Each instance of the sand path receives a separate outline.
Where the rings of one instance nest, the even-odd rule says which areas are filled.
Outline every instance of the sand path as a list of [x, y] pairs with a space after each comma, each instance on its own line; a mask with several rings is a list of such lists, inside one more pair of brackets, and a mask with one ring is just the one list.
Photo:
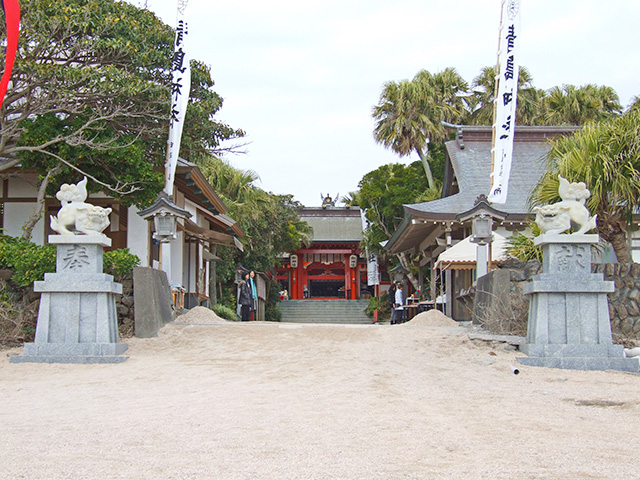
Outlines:
[[0, 368], [0, 479], [225, 479], [509, 479], [640, 479], [640, 376], [617, 372], [589, 372], [522, 367], [518, 376], [512, 370], [519, 354], [503, 344], [469, 340], [465, 327], [429, 326], [429, 322], [389, 326], [336, 326], [222, 322], [191, 312], [186, 320], [166, 326], [155, 339], [129, 339], [128, 361], [115, 365], [11, 364], [7, 357], [21, 350], [1, 351]]

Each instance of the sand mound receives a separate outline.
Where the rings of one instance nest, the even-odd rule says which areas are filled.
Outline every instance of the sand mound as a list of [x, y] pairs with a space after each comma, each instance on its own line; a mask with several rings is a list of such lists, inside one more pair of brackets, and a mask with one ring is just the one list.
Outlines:
[[402, 324], [402, 325], [421, 326], [450, 327], [458, 326], [458, 323], [452, 319], [448, 317], [438, 310], [431, 310], [419, 313], [409, 321]]
[[229, 323], [228, 321], [220, 317], [210, 309], [202, 306], [198, 306], [191, 309], [185, 314], [178, 316], [174, 321], [175, 323], [188, 324], [222, 324]]

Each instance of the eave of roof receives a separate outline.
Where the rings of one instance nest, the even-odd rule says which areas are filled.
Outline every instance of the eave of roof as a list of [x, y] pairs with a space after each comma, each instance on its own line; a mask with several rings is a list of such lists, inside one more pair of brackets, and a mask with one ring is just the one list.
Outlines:
[[180, 158], [176, 171], [176, 184], [185, 195], [187, 197], [199, 204], [208, 210], [213, 214], [225, 214], [228, 210], [225, 204], [215, 192], [202, 173], [198, 166]]
[[[479, 195], [488, 193], [490, 188], [491, 142], [491, 127], [483, 126], [459, 126], [458, 131], [459, 138], [445, 143], [447, 153], [458, 181], [459, 193], [428, 202], [404, 205], [405, 218], [395, 231], [385, 247], [393, 254], [411, 250], [415, 251], [421, 242], [433, 232], [438, 225], [458, 223], [458, 214], [472, 210]], [[517, 126], [516, 130], [513, 161], [509, 185], [509, 195], [505, 204], [494, 204], [493, 208], [505, 214], [505, 221], [522, 221], [531, 217], [528, 205], [529, 196], [546, 169], [545, 157], [551, 147], [547, 140], [559, 135], [572, 133], [581, 127], [532, 126]]]

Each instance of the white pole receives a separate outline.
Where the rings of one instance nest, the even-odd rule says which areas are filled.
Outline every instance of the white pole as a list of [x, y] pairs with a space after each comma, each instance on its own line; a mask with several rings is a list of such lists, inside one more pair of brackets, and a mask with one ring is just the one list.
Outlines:
[[488, 244], [482, 244], [478, 243], [477, 246], [476, 269], [476, 280], [481, 277], [488, 273]]

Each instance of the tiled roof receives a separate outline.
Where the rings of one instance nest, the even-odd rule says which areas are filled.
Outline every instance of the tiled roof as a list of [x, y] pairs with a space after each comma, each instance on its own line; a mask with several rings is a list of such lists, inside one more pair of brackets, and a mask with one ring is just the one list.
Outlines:
[[314, 242], [360, 242], [363, 237], [362, 221], [359, 207], [348, 208], [334, 207], [325, 209], [319, 208], [304, 208], [299, 213], [301, 219], [309, 224], [313, 229], [313, 233], [312, 238]]
[[[429, 213], [446, 214], [453, 218], [457, 215], [472, 208], [477, 197], [482, 194], [488, 195], [490, 188], [491, 156], [491, 143], [474, 141], [464, 143], [464, 150], [457, 141], [449, 141], [446, 146], [458, 183], [459, 193], [433, 201], [415, 204], [405, 205], [406, 213], [422, 216]], [[521, 143], [515, 142], [507, 199], [506, 204], [493, 204], [494, 208], [509, 214], [527, 214], [529, 210], [527, 203], [533, 189], [545, 171], [545, 157], [551, 147], [546, 143], [535, 143], [531, 142]]]
[[[453, 172], [448, 172], [456, 179], [459, 192], [443, 198], [428, 202], [404, 205], [405, 219], [395, 232], [385, 247], [395, 253], [417, 248], [424, 239], [428, 237], [439, 222], [455, 222], [457, 215], [471, 210], [479, 195], [488, 195], [490, 188], [492, 127], [470, 126], [460, 126], [456, 139], [446, 143], [446, 150]], [[507, 219], [521, 219], [530, 212], [528, 201], [531, 194], [546, 169], [546, 156], [551, 147], [548, 140], [556, 136], [572, 133], [580, 127], [523, 127], [516, 127], [512, 164], [506, 204], [492, 204], [494, 209], [504, 213]]]

